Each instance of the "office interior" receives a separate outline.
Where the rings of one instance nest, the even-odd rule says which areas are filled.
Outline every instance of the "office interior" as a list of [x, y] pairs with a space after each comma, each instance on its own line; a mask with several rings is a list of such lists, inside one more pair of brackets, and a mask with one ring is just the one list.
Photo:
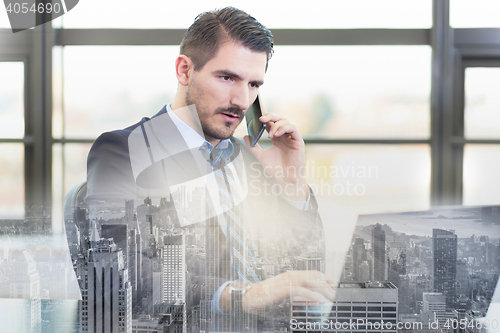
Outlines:
[[[86, 158], [93, 141], [103, 132], [126, 127], [156, 113], [173, 98], [177, 86], [173, 66], [183, 34], [196, 15], [205, 10], [231, 5], [248, 12], [273, 31], [275, 47], [261, 95], [266, 111], [283, 114], [297, 125], [306, 143], [308, 179], [316, 194], [326, 231], [339, 243], [352, 231], [359, 214], [426, 210], [438, 206], [457, 206], [498, 205], [500, 181], [496, 174], [500, 167], [500, 20], [500, 3], [492, 0], [380, 0], [283, 2], [259, 1], [190, 1], [189, 9], [181, 2], [155, 0], [138, 2], [85, 0], [53, 22], [12, 34], [6, 12], [0, 9], [0, 222], [1, 234], [9, 234], [13, 229], [25, 233], [64, 235], [63, 200], [70, 189], [86, 179]], [[235, 136], [246, 135], [242, 125]]]

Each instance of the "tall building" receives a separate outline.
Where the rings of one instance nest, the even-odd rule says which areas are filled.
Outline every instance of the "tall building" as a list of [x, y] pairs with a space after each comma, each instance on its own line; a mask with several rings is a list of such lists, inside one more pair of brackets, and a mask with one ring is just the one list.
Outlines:
[[434, 292], [440, 292], [444, 294], [446, 298], [446, 306], [452, 308], [455, 302], [456, 294], [457, 257], [457, 236], [454, 232], [440, 229], [433, 229], [433, 288]]
[[468, 265], [466, 260], [462, 259], [458, 260], [457, 261], [457, 273], [456, 278], [457, 286], [456, 288], [457, 296], [464, 295], [468, 295], [469, 279]]
[[139, 273], [138, 266], [138, 260], [140, 260], [140, 252], [138, 247], [137, 236], [137, 230], [135, 228], [129, 231], [129, 248], [128, 265], [129, 279], [132, 289], [132, 297], [133, 303], [132, 303], [134, 307], [138, 305], [138, 271]]
[[403, 242], [391, 242], [388, 246], [388, 274], [387, 279], [393, 283], [400, 289], [400, 282], [401, 276], [404, 276], [406, 274], [407, 258], [406, 244]]
[[407, 246], [405, 242], [401, 242], [390, 242], [388, 251], [390, 264], [390, 269], [394, 270], [397, 274], [402, 275], [406, 275], [407, 263]]
[[102, 238], [112, 238], [117, 246], [118, 250], [121, 250], [125, 260], [125, 265], [128, 271], [130, 286], [131, 284], [132, 290], [133, 308], [139, 311], [142, 303], [141, 290], [142, 264], [141, 247], [141, 243], [139, 227], [136, 218], [133, 213], [134, 205], [133, 199], [126, 202], [126, 214], [124, 220], [127, 224], [101, 224], [101, 234]]
[[218, 281], [217, 276], [230, 276], [230, 264], [224, 259], [220, 257], [220, 248], [221, 244], [226, 244], [227, 240], [222, 232], [220, 232], [220, 228], [216, 219], [212, 217], [205, 226], [205, 255], [206, 255], [204, 268], [205, 274], [205, 279], [204, 284], [201, 289], [200, 314], [200, 331], [211, 332], [215, 331], [224, 332], [253, 332], [257, 331], [257, 316], [243, 311], [241, 304], [235, 304], [236, 309], [234, 315], [230, 316], [221, 316], [212, 310], [212, 295], [219, 286], [220, 281]]
[[358, 280], [356, 281], [369, 281], [370, 277], [370, 266], [368, 261], [363, 261], [360, 265], [358, 272]]
[[[132, 230], [135, 230], [135, 240], [137, 252], [136, 250], [135, 254], [135, 258], [137, 270], [136, 282], [137, 286], [137, 290], [136, 294], [137, 302], [132, 304], [139, 309], [142, 307], [142, 288], [143, 284], [142, 267], [142, 262], [143, 256], [142, 254], [143, 250], [141, 234], [140, 229], [137, 219], [134, 220], [136, 227]], [[131, 246], [134, 246], [131, 240]]]
[[186, 280], [185, 273], [185, 250], [184, 235], [174, 235], [164, 236], [161, 263], [161, 302], [174, 302], [178, 301], [185, 302], [185, 284]]
[[372, 231], [372, 239], [373, 261], [373, 281], [384, 281], [387, 279], [386, 272], [386, 235], [381, 225], [377, 223], [374, 227]]
[[95, 224], [93, 224], [90, 241], [90, 252], [88, 258], [88, 263], [83, 283], [82, 294], [82, 301], [79, 306], [80, 322], [80, 332], [111, 333], [132, 332], [132, 289], [128, 280], [128, 272], [125, 266], [125, 259], [123, 253], [119, 250], [112, 239], [100, 238]]
[[157, 244], [153, 235], [149, 233], [144, 236], [141, 235], [141, 242], [143, 237], [148, 239], [146, 244], [142, 250], [142, 259], [141, 266], [142, 264], [141, 289], [141, 306], [143, 312], [150, 313], [153, 311], [154, 299], [155, 298], [154, 291], [155, 288], [154, 283], [154, 276], [155, 268], [158, 264], [159, 257], [157, 251]]
[[435, 324], [436, 320], [436, 315], [432, 312], [428, 312], [424, 311], [418, 314], [400, 314], [398, 322], [399, 322], [400, 328], [398, 329], [398, 333], [442, 333], [447, 332], [438, 328], [440, 326]]
[[[315, 305], [309, 305], [307, 301], [293, 301], [291, 307], [292, 318], [290, 322], [291, 332], [349, 332], [353, 331], [366, 332], [382, 332], [389, 333], [397, 331], [398, 306], [398, 290], [391, 282], [341, 282], [334, 301], [321, 306]], [[354, 328], [351, 323], [355, 323]]]
[[125, 217], [124, 222], [128, 224], [130, 226], [133, 221], [134, 215], [134, 200], [126, 200], [125, 203]]
[[184, 302], [176, 301], [178, 302], [164, 302], [155, 304], [153, 313], [156, 318], [163, 318], [163, 325], [167, 324], [168, 330], [169, 333], [187, 333], [186, 316], [186, 307]]
[[205, 264], [204, 266], [205, 282], [202, 286], [201, 290], [200, 313], [200, 330], [207, 332], [214, 331], [218, 329], [225, 330], [230, 332], [232, 323], [228, 315], [220, 321], [217, 315], [211, 310], [212, 298], [213, 293], [219, 286], [216, 276], [229, 276], [230, 267], [226, 265], [219, 265], [219, 244], [226, 244], [225, 236], [219, 232], [218, 233], [219, 227], [217, 220], [212, 218], [205, 225]]
[[[364, 240], [361, 238], [356, 237], [352, 245], [352, 273], [353, 281], [365, 281], [369, 280], [369, 266], [367, 262], [368, 258], [367, 251], [365, 247]], [[368, 268], [368, 276], [366, 276], [366, 271]]]
[[496, 266], [498, 265], [497, 258], [497, 246], [492, 243], [489, 243], [489, 242], [485, 244], [486, 260], [485, 260], [488, 265], [492, 266]]
[[440, 328], [445, 324], [446, 318], [446, 297], [441, 293], [437, 293], [423, 292], [423, 312], [430, 312], [434, 313], [439, 323]]
[[484, 222], [500, 222], [500, 207], [496, 206], [493, 206], [489, 207], [482, 207], [481, 210], [481, 220]]
[[172, 317], [171, 332], [187, 332], [186, 309], [186, 299], [185, 295], [186, 285], [186, 261], [185, 237], [183, 233], [178, 235], [168, 235], [163, 237], [163, 247], [161, 251], [160, 289], [161, 291], [161, 302], [165, 305], [161, 311], [162, 315], [168, 315]]
[[[15, 322], [2, 323], [2, 331], [6, 328], [16, 332], [35, 333], [41, 333], [42, 326], [41, 313], [40, 282], [40, 276], [37, 270], [37, 265], [30, 254], [26, 250], [21, 253], [10, 258], [1, 267], [4, 272], [7, 272], [8, 280], [9, 294], [10, 298], [25, 299], [23, 319], [20, 321], [18, 316], [14, 316]], [[1, 311], [8, 311], [8, 309], [4, 309]]]

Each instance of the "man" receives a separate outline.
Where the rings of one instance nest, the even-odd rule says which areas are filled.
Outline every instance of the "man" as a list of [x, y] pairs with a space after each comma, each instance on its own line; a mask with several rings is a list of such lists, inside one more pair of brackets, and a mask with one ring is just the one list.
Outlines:
[[[90, 219], [96, 229], [103, 223], [102, 212], [111, 210], [105, 206], [116, 207], [128, 200], [155, 196], [170, 197], [176, 208], [172, 218], [176, 223], [149, 220], [149, 234], [158, 229], [166, 241], [172, 233], [194, 235], [196, 228], [206, 231], [203, 242], [193, 242], [206, 256], [206, 263], [194, 265], [187, 257], [186, 295], [178, 296], [188, 303], [187, 311], [198, 308], [202, 313], [197, 320], [206, 321], [208, 330], [248, 330], [248, 323], [240, 325], [235, 317], [239, 312], [266, 316], [273, 307], [282, 307], [290, 297], [318, 303], [332, 300], [334, 293], [331, 281], [318, 271], [302, 271], [274, 272], [268, 280], [262, 277], [254, 244], [265, 239], [270, 249], [282, 248], [292, 260], [306, 250], [324, 261], [322, 228], [313, 194], [309, 190], [304, 176], [305, 160], [305, 145], [297, 127], [281, 115], [268, 113], [261, 117], [273, 146], [265, 150], [258, 145], [252, 149], [248, 135], [243, 142], [231, 136], [256, 98], [273, 52], [272, 33], [243, 11], [229, 7], [199, 15], [184, 37], [175, 64], [178, 87], [174, 100], [151, 119], [146, 118], [127, 129], [103, 134], [95, 142], [88, 159], [88, 193], [85, 201], [90, 205]], [[196, 208], [192, 202], [185, 209], [181, 207], [186, 197], [192, 197], [194, 192], [184, 193], [186, 184], [201, 180], [203, 202]], [[164, 268], [162, 284], [169, 285], [168, 270]], [[252, 239], [250, 229], [259, 236]], [[270, 189], [279, 189], [279, 193], [271, 193]]]

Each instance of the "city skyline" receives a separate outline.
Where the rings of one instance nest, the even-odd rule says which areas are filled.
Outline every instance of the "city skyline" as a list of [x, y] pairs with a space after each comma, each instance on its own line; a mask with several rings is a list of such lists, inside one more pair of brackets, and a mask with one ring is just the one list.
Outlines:
[[396, 231], [421, 236], [431, 235], [428, 232], [434, 228], [454, 230], [459, 238], [468, 237], [475, 235], [488, 235], [492, 238], [500, 238], [500, 220], [490, 221], [482, 221], [480, 218], [482, 208], [498, 207], [499, 206], [459, 207], [440, 207], [423, 211], [413, 211], [397, 213], [388, 213], [364, 215], [359, 215], [356, 225], [361, 226], [369, 225], [378, 223], [382, 224], [386, 224]]
[[[173, 270], [164, 268], [183, 258], [177, 255], [185, 251], [185, 260], [191, 261], [191, 267], [204, 267], [203, 260], [205, 254], [199, 244], [207, 244], [206, 229], [195, 226], [179, 234], [175, 221], [171, 219], [172, 199], [164, 198], [156, 206], [148, 199], [136, 207], [127, 201], [122, 212], [103, 212], [107, 220], [99, 219], [99, 229], [95, 222], [89, 227], [80, 221], [80, 231], [75, 232], [67, 228], [68, 237], [80, 236], [75, 242], [69, 242], [70, 252], [74, 255], [92, 249], [97, 242], [109, 244], [103, 248], [117, 248], [108, 252], [123, 258], [122, 263], [115, 268], [126, 276], [127, 288], [122, 289], [131, 304], [126, 304], [125, 309], [129, 307], [132, 314], [128, 328], [172, 326], [183, 332], [199, 332], [201, 327], [203, 308], [192, 308], [187, 321], [182, 295], [176, 302], [161, 300], [160, 292], [169, 282], [167, 274], [175, 274]], [[345, 273], [351, 259], [352, 278], [356, 273], [361, 284], [373, 281], [374, 258], [372, 243], [377, 242], [379, 249], [384, 249], [384, 280], [392, 282], [398, 292], [398, 315], [406, 316], [425, 310], [424, 293], [436, 293], [432, 268], [435, 262], [433, 244], [433, 230], [445, 230], [440, 228], [428, 228], [425, 236], [404, 233], [396, 230], [411, 229], [413, 221], [423, 221], [430, 227], [438, 220], [455, 221], [454, 217], [468, 214], [481, 223], [495, 224], [499, 209], [493, 208], [472, 208], [468, 210], [462, 208], [447, 216], [442, 210], [422, 213], [388, 214], [361, 217], [352, 238], [353, 248], [346, 258]], [[457, 250], [455, 271], [456, 307], [467, 309], [468, 318], [485, 314], [498, 279], [499, 254], [500, 244], [496, 233], [482, 236], [476, 229], [474, 234], [463, 237], [456, 235]], [[314, 256], [299, 256], [292, 247], [265, 247], [259, 240], [256, 244], [259, 256], [259, 272], [269, 277], [291, 269], [324, 269], [333, 263]], [[186, 275], [185, 303], [192, 302], [192, 288], [197, 282]], [[85, 268], [84, 260], [75, 263], [75, 268], [80, 275], [91, 267]], [[88, 213], [83, 208], [75, 214], [87, 221]], [[42, 303], [42, 326], [47, 324], [43, 319], [44, 313], [50, 313], [46, 304]], [[373, 237], [374, 226], [385, 237]], [[88, 232], [87, 244], [79, 232]], [[209, 307], [210, 297], [205, 293], [206, 301], [201, 303]], [[267, 326], [279, 329], [279, 325], [266, 322]], [[447, 319], [459, 315], [446, 313]], [[43, 264], [37, 264], [37, 269], [43, 269]], [[341, 283], [350, 282], [344, 276]], [[394, 223], [395, 219], [386, 217], [397, 217], [399, 223]], [[388, 223], [377, 223], [385, 218]], [[179, 238], [174, 235], [182, 235], [179, 248]], [[95, 265], [90, 259], [86, 265]], [[376, 223], [367, 224], [370, 218]], [[3, 259], [2, 267], [8, 263]], [[447, 231], [451, 236], [455, 231]], [[201, 324], [193, 324], [193, 319]], [[182, 275], [177, 275], [178, 282]], [[192, 323], [188, 327], [186, 321]]]
[[[485, 315], [488, 309], [499, 279], [500, 268], [500, 241], [497, 233], [482, 234], [480, 230], [474, 229], [468, 234], [457, 235], [455, 231], [435, 226], [436, 220], [452, 222], [465, 215], [474, 217], [476, 223], [498, 224], [498, 207], [464, 208], [462, 207], [454, 211], [439, 209], [426, 212], [411, 212], [399, 214], [386, 214], [362, 216], [353, 234], [350, 250], [347, 254], [342, 277], [342, 281], [357, 281], [363, 270], [369, 270], [373, 276], [376, 253], [373, 246], [380, 247], [380, 238], [374, 238], [374, 234], [385, 232], [386, 275], [388, 280], [395, 284], [400, 289], [399, 298], [399, 312], [406, 315], [417, 314], [424, 309], [424, 293], [438, 293], [446, 300], [442, 306], [448, 311], [457, 311], [459, 316], [468, 311], [476, 314], [469, 314], [470, 318]], [[419, 231], [426, 230], [424, 235], [412, 234], [413, 224], [425, 221], [417, 226]], [[438, 316], [444, 316], [443, 312]]]

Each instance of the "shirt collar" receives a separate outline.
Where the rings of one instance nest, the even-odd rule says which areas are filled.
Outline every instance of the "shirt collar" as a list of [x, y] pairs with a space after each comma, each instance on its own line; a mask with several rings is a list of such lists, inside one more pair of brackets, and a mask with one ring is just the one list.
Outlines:
[[[167, 113], [170, 117], [177, 128], [181, 134], [189, 149], [194, 149], [199, 148], [204, 145], [208, 144], [208, 148], [210, 152], [214, 149], [214, 146], [207, 141], [195, 130], [178, 117], [175, 112], [171, 108], [171, 104], [166, 105]], [[221, 157], [224, 159], [229, 159], [234, 151], [234, 146], [229, 138], [220, 141], [216, 148], [222, 151]]]

